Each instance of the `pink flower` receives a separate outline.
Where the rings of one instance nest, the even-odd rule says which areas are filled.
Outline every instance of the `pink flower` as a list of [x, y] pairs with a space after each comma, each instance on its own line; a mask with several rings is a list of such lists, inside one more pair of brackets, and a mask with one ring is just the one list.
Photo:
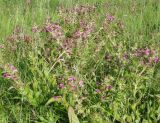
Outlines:
[[102, 84], [100, 82], [96, 82], [96, 86], [100, 86]]
[[123, 56], [123, 57], [125, 60], [129, 58], [129, 56], [126, 52]]
[[64, 84], [62, 83], [61, 83], [58, 85], [60, 89], [63, 89], [64, 88]]
[[150, 49], [147, 48], [145, 51], [145, 55], [150, 55]]
[[77, 89], [76, 85], [72, 82], [68, 82], [69, 88], [72, 92], [73, 91]]
[[160, 60], [158, 57], [155, 57], [154, 60], [155, 63], [158, 63]]
[[35, 33], [39, 31], [37, 26], [34, 25], [32, 28], [32, 32]]
[[10, 64], [9, 67], [12, 72], [15, 73], [19, 70], [15, 69], [17, 68], [15, 67], [14, 66]]
[[100, 94], [102, 92], [98, 89], [95, 89], [96, 94]]
[[10, 74], [6, 72], [7, 73], [4, 73], [2, 74], [3, 78], [10, 79], [12, 77], [11, 74]]
[[44, 27], [43, 30], [44, 31], [49, 34], [50, 34], [50, 35], [52, 39], [57, 39], [55, 40], [59, 39], [57, 40], [62, 39], [65, 37], [64, 32], [61, 26], [57, 23], [55, 23], [47, 22]]
[[75, 81], [75, 77], [74, 76], [70, 76], [68, 79], [68, 81]]
[[84, 82], [82, 80], [78, 82], [80, 87], [84, 87]]
[[107, 17], [107, 20], [111, 22], [115, 19], [114, 16], [110, 15]]
[[16, 81], [17, 80], [17, 76], [13, 75], [11, 77], [12, 80]]
[[104, 87], [109, 90], [113, 89], [112, 88], [112, 86], [111, 85]]

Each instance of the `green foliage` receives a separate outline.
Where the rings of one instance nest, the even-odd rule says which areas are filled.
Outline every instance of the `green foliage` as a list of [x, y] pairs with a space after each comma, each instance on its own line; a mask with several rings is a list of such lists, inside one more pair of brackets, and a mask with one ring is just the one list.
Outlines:
[[69, 123], [80, 123], [72, 107], [69, 107], [68, 111]]
[[110, 123], [130, 123], [134, 122], [139, 123], [158, 123], [160, 120], [160, 86], [159, 82], [160, 76], [160, 51], [159, 47], [160, 31], [160, 3], [155, 0], [129, 0], [125, 1], [121, 0], [38, 0], [0, 0], [0, 69], [0, 122], [4, 123], [9, 122], [28, 123], [32, 122], [43, 123]]

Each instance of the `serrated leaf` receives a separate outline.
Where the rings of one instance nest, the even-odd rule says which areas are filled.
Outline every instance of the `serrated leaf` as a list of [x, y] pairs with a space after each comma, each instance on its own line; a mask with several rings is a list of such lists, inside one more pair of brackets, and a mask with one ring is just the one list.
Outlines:
[[80, 123], [78, 118], [74, 111], [74, 109], [70, 106], [68, 110], [69, 123]]

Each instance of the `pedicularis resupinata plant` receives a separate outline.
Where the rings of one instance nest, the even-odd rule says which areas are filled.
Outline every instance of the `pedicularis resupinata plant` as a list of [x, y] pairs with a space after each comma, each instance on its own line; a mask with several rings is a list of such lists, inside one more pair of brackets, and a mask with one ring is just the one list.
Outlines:
[[159, 123], [160, 121], [160, 0], [0, 0], [0, 95], [0, 123]]

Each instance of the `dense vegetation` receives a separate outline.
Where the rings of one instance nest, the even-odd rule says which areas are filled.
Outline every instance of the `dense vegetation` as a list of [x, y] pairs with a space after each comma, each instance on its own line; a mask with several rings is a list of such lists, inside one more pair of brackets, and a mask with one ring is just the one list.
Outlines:
[[160, 0], [0, 0], [0, 92], [0, 123], [85, 123], [156, 123], [160, 122]]

